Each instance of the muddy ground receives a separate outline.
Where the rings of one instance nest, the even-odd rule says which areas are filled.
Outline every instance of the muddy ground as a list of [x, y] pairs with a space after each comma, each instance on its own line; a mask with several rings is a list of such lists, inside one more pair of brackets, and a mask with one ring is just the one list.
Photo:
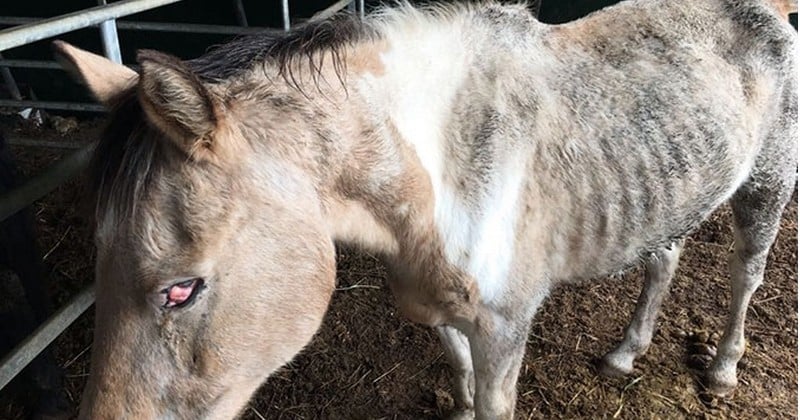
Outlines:
[[[635, 374], [615, 381], [597, 376], [595, 361], [619, 339], [631, 314], [642, 283], [641, 269], [616, 277], [556, 289], [535, 318], [519, 382], [517, 418], [797, 418], [797, 198], [784, 214], [782, 229], [770, 256], [765, 283], [754, 296], [749, 312], [746, 333], [748, 348], [740, 367], [740, 385], [731, 399], [708, 399], [701, 396], [700, 371], [703, 359], [695, 355], [698, 340], [715, 344], [724, 324], [729, 293], [726, 259], [732, 245], [729, 210], [723, 208], [690, 237], [668, 299], [664, 307], [650, 351], [636, 363]], [[346, 249], [340, 249], [338, 287], [323, 327], [305, 351], [263, 385], [242, 415], [246, 419], [438, 419], [452, 406], [448, 368], [435, 335], [429, 329], [408, 322], [396, 311], [385, 282], [385, 270], [374, 257]], [[92, 280], [93, 251], [80, 182], [71, 181], [34, 205], [41, 248], [45, 254], [55, 301], [60, 306]], [[91, 309], [54, 342], [53, 350], [67, 373], [66, 390], [72, 406], [77, 408], [89, 369], [93, 316]], [[79, 142], [95, 138], [97, 123], [90, 121], [63, 136], [50, 127], [35, 129], [19, 123], [14, 117], [4, 115], [2, 123], [8, 136]], [[65, 154], [66, 150], [14, 147], [26, 174], [34, 174]], [[17, 398], [6, 390], [0, 393], [0, 419], [23, 419], [24, 412]]]

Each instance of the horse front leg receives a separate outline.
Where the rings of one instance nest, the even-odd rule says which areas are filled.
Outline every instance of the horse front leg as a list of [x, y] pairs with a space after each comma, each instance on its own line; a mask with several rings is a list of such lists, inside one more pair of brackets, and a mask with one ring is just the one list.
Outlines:
[[516, 385], [520, 368], [525, 351], [530, 320], [526, 317], [510, 319], [490, 310], [485, 316], [477, 318], [474, 327], [468, 334], [475, 376], [474, 411], [477, 420], [499, 419], [513, 419], [516, 400]]
[[473, 398], [475, 387], [475, 379], [469, 343], [467, 337], [454, 327], [450, 326], [437, 326], [436, 331], [444, 347], [444, 351], [453, 372], [454, 411], [449, 418], [453, 420], [468, 420], [474, 418], [474, 409]]

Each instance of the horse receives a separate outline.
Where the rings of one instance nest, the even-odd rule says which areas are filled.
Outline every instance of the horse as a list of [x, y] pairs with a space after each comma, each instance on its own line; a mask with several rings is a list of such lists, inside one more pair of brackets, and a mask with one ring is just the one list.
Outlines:
[[89, 170], [95, 201], [97, 315], [90, 376], [82, 399], [81, 418], [228, 418], [236, 416], [269, 374], [290, 361], [312, 339], [323, 318], [335, 286], [335, 243], [353, 244], [381, 257], [390, 272], [388, 283], [404, 316], [436, 329], [454, 373], [455, 418], [510, 419], [514, 414], [517, 378], [531, 321], [549, 290], [561, 283], [597, 278], [644, 263], [646, 280], [633, 317], [620, 344], [603, 357], [601, 372], [625, 376], [650, 344], [658, 310], [675, 270], [686, 235], [724, 202], [732, 206], [736, 241], [730, 260], [732, 295], [729, 320], [705, 380], [710, 393], [727, 396], [737, 384], [736, 366], [745, 349], [744, 320], [749, 300], [763, 279], [765, 261], [797, 179], [797, 115], [796, 34], [783, 13], [796, 4], [763, 0], [631, 0], [559, 26], [540, 23], [522, 5], [476, 4], [386, 7], [361, 20], [346, 16], [307, 24], [284, 34], [269, 32], [240, 38], [188, 62], [153, 50], [138, 51], [139, 73], [62, 42], [54, 43], [58, 60], [112, 113]]

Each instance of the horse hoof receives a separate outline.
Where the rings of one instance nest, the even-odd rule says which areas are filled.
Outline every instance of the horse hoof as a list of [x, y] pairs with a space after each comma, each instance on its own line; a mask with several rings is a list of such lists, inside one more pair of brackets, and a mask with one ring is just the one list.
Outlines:
[[733, 392], [737, 385], [737, 380], [734, 373], [734, 376], [727, 375], [723, 372], [716, 371], [708, 371], [705, 379], [706, 392], [717, 397], [729, 397]]
[[610, 378], [620, 378], [629, 375], [633, 370], [632, 363], [625, 363], [614, 357], [609, 353], [601, 359], [598, 367], [600, 375]]

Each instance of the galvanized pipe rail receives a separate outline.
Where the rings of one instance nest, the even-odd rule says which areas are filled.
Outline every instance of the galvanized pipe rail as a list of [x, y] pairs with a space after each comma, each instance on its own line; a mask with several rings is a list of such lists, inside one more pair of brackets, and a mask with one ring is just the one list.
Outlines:
[[0, 99], [0, 106], [11, 107], [27, 107], [39, 109], [52, 109], [74, 111], [105, 112], [105, 109], [102, 105], [90, 103], [80, 103], [57, 101], [44, 101], [21, 99], [23, 100], [9, 99]]
[[108, 5], [101, 5], [91, 8], [43, 20], [38, 22], [13, 27], [0, 31], [0, 52], [16, 47], [87, 27], [97, 25], [105, 21], [141, 12], [165, 5], [175, 3], [182, 0], [124, 0]]
[[335, 14], [347, 7], [355, 4], [354, 0], [340, 0], [327, 8], [314, 14], [310, 20], [311, 21], [323, 20], [331, 17]]
[[[135, 30], [165, 32], [184, 33], [197, 33], [210, 34], [233, 35], [247, 34], [259, 32], [268, 29], [263, 27], [243, 27], [227, 25], [199, 24], [171, 22], [148, 22], [120, 20], [116, 22], [117, 28], [121, 30]], [[0, 16], [0, 24], [5, 25], [21, 25], [41, 22], [42, 18]]]
[[[115, 19], [110, 19], [100, 23], [102, 41], [106, 57], [118, 64], [122, 64], [122, 59], [116, 23]], [[106, 0], [97, 0], [98, 5], [107, 5]]]
[[61, 308], [16, 347], [5, 357], [0, 362], [0, 390], [4, 387], [35, 358], [57, 337], [83, 313], [94, 301], [94, 285], [92, 284], [75, 296], [68, 304]]
[[[20, 91], [13, 76], [8, 68], [0, 66], [0, 72], [8, 90], [11, 95], [13, 99], [19, 100], [23, 99]], [[2, 54], [0, 54], [0, 61], [4, 60]]]
[[16, 146], [37, 147], [59, 149], [79, 149], [87, 145], [83, 141], [66, 140], [59, 140], [55, 139], [51, 140], [43, 140], [26, 137], [12, 137], [6, 136], [5, 141], [6, 139], [7, 144]]
[[0, 68], [13, 68], [17, 67], [22, 68], [53, 69], [64, 69], [61, 65], [55, 61], [37, 60], [15, 59], [8, 59], [0, 58]]
[[291, 24], [289, 6], [289, 0], [282, 0], [282, 13], [283, 27], [285, 31], [287, 31], [291, 28]]
[[94, 142], [60, 160], [18, 187], [0, 196], [0, 220], [4, 220], [50, 192], [67, 180], [72, 178], [88, 164], [94, 148]]

